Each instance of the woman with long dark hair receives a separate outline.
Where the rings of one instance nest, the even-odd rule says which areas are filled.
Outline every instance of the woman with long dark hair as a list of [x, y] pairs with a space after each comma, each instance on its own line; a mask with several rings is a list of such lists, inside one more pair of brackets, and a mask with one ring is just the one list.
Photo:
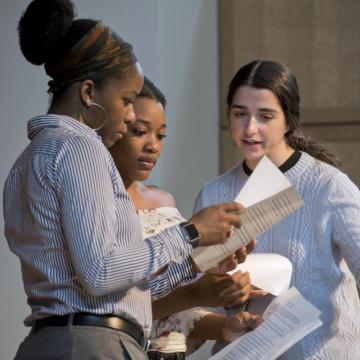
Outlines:
[[[288, 360], [339, 360], [353, 360], [358, 358], [360, 353], [360, 303], [356, 285], [360, 285], [360, 191], [338, 167], [338, 159], [316, 140], [309, 137], [300, 128], [300, 101], [298, 85], [295, 76], [289, 68], [277, 62], [271, 61], [254, 61], [242, 67], [235, 75], [230, 84], [227, 99], [227, 109], [231, 138], [243, 156], [244, 161], [214, 180], [204, 185], [196, 201], [195, 210], [235, 198], [260, 160], [264, 155], [268, 156], [290, 181], [304, 200], [304, 206], [262, 235], [258, 237], [256, 252], [272, 252], [285, 256], [292, 262], [293, 268], [292, 286], [296, 287], [308, 300], [321, 310], [323, 326], [315, 331], [295, 345], [280, 358]], [[250, 300], [248, 310], [252, 312], [261, 312], [269, 301], [264, 299]]]

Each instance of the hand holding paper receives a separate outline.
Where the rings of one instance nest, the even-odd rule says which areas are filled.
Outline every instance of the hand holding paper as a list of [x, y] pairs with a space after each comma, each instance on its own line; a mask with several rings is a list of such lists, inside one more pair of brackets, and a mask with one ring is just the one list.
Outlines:
[[298, 341], [322, 324], [319, 318], [320, 314], [319, 310], [303, 298], [295, 288], [291, 288], [273, 300], [263, 315], [263, 321], [256, 329], [245, 334], [227, 346], [215, 355], [210, 358], [210, 360], [233, 360], [237, 359], [248, 360], [273, 360], [282, 354]]
[[233, 270], [227, 273], [232, 274], [240, 270], [243, 272], [249, 272], [252, 285], [256, 287], [264, 290], [273, 295], [277, 296], [289, 288], [292, 274], [292, 264], [286, 257], [276, 254], [256, 253], [258, 254], [250, 254], [244, 263], [240, 264]]

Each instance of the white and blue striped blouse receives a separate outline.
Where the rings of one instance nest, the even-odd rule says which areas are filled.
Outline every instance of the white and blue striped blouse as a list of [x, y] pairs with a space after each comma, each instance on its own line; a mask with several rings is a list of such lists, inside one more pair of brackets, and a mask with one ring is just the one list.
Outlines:
[[[32, 313], [25, 320], [25, 325], [32, 325], [36, 319], [55, 314], [59, 315], [77, 312], [88, 312], [96, 314], [116, 314], [139, 324], [148, 335], [151, 327], [151, 298], [148, 282], [151, 276], [168, 264], [188, 257], [192, 249], [178, 225], [171, 227], [158, 235], [142, 241], [140, 223], [135, 209], [125, 189], [121, 178], [109, 153], [97, 133], [85, 125], [69, 117], [51, 114], [33, 118], [28, 124], [28, 134], [31, 142], [16, 161], [12, 168], [5, 184], [4, 195], [5, 234], [10, 248], [20, 259], [25, 290]], [[170, 266], [157, 282], [153, 280], [153, 297], [163, 295], [176, 287], [179, 282], [193, 276], [191, 266], [186, 261], [178, 266]], [[180, 276], [177, 268], [183, 272]]]

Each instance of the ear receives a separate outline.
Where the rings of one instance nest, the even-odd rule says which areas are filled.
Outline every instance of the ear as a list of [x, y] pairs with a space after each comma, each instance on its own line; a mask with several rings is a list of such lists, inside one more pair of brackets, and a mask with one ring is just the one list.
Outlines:
[[94, 97], [95, 93], [95, 83], [91, 80], [88, 79], [83, 81], [80, 87], [80, 97], [85, 107], [90, 107], [93, 102]]

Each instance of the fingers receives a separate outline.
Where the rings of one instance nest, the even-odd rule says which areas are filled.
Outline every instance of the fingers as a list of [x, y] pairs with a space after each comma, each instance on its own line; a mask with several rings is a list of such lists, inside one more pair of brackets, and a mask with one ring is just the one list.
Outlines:
[[255, 249], [256, 245], [256, 239], [252, 240], [251, 241], [246, 247], [247, 253], [248, 254], [249, 254]]
[[227, 318], [223, 331], [224, 340], [230, 342], [234, 340], [240, 336], [246, 333], [247, 331], [252, 330], [258, 326], [262, 321], [259, 315], [247, 312], [241, 312], [233, 316]]
[[190, 218], [189, 222], [193, 223], [197, 229], [200, 235], [200, 246], [206, 246], [224, 243], [228, 240], [230, 233], [233, 228], [239, 228], [241, 225], [241, 218], [240, 213], [244, 211], [243, 206], [235, 202], [234, 202], [211, 206], [203, 209], [201, 211]]
[[249, 274], [248, 272], [243, 272], [239, 271], [231, 275], [226, 274], [218, 276], [219, 286], [219, 291], [223, 291], [229, 288], [234, 285], [238, 287], [239, 288], [241, 288], [248, 284], [251, 284]]
[[250, 292], [252, 288], [250, 280], [248, 273], [243, 273], [239, 272], [235, 274], [226, 278], [225, 277], [219, 282], [219, 286], [220, 290], [219, 295], [221, 299], [222, 304], [226, 307], [232, 307], [243, 303], [248, 300]]
[[235, 255], [236, 258], [238, 263], [243, 263], [246, 259], [247, 255], [247, 251], [246, 247], [242, 247], [236, 251], [234, 255]]
[[254, 289], [254, 288], [250, 290], [249, 295], [249, 299], [259, 298], [265, 296], [269, 294], [267, 291], [260, 289]]
[[235, 228], [240, 228], [241, 224], [241, 219], [240, 214], [234, 213], [227, 213], [224, 219], [228, 225], [229, 229], [230, 232], [231, 230], [232, 225]]
[[230, 202], [222, 204], [223, 208], [224, 208], [225, 212], [230, 212], [228, 213], [235, 212], [236, 212], [240, 214], [243, 212], [244, 212], [245, 208], [240, 204], [238, 202], [232, 201], [234, 202]]
[[236, 315], [240, 318], [241, 318], [240, 322], [247, 327], [251, 329], [255, 329], [260, 323], [261, 322], [261, 318], [260, 315], [244, 311]]
[[249, 244], [237, 250], [234, 255], [235, 255], [236, 258], [238, 263], [242, 263], [245, 262], [247, 255], [253, 251], [256, 245], [256, 240], [251, 240]]
[[199, 212], [189, 219], [189, 222], [193, 223], [197, 229], [200, 235], [200, 246], [205, 246], [217, 244], [226, 242], [229, 236], [227, 236], [231, 226], [230, 221], [234, 221], [235, 223], [239, 220], [240, 216], [232, 214], [231, 216], [227, 214], [222, 205], [215, 205], [204, 209]]
[[248, 289], [244, 288], [243, 290], [239, 290], [230, 294], [223, 298], [223, 305], [224, 307], [229, 309], [245, 303], [248, 299], [249, 297], [249, 293]]
[[236, 267], [238, 263], [236, 258], [234, 255], [230, 255], [225, 259], [220, 262], [217, 266], [218, 272], [224, 274], [236, 268]]

